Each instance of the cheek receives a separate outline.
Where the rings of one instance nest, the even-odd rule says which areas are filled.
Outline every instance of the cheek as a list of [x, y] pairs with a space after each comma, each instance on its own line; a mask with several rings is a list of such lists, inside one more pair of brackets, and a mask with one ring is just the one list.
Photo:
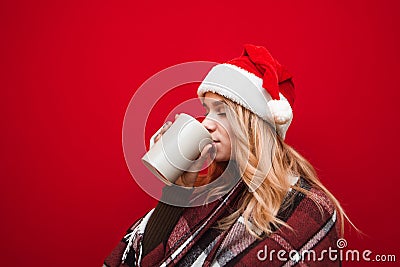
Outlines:
[[218, 124], [218, 129], [221, 136], [225, 138], [223, 139], [229, 139], [233, 136], [229, 133], [231, 133], [231, 128], [229, 123], [226, 118], [221, 120], [220, 120]]
[[227, 133], [225, 140], [226, 149], [232, 150], [231, 149], [231, 143], [232, 145], [230, 137]]
[[232, 139], [233, 137], [231, 133], [231, 128], [229, 123], [227, 119], [225, 117], [224, 119], [220, 119], [218, 124], [218, 128], [217, 128], [221, 142], [219, 147], [220, 151], [220, 156], [223, 156], [224, 158], [228, 157], [229, 158], [231, 153], [232, 147]]
[[225, 151], [230, 152], [231, 150], [231, 146], [232, 142], [231, 138], [233, 137], [226, 131], [224, 129], [222, 133], [223, 139], [223, 147]]
[[230, 144], [229, 144], [227, 142], [219, 143], [216, 148], [217, 150], [217, 151], [215, 159], [217, 162], [222, 161], [227, 161], [230, 159], [231, 155], [231, 149]]

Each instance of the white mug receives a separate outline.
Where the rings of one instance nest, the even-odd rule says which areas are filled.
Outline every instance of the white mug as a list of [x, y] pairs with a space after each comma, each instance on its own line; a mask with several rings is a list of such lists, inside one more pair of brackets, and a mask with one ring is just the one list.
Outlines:
[[149, 170], [160, 179], [168, 184], [174, 183], [193, 163], [199, 156], [205, 146], [212, 143], [212, 139], [210, 134], [206, 128], [198, 121], [194, 118], [187, 114], [181, 113], [170, 127], [142, 158], [142, 161]]

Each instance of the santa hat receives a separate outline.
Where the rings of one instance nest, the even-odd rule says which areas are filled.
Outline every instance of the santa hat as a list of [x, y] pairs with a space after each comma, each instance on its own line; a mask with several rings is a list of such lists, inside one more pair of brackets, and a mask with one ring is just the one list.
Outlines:
[[204, 96], [206, 92], [213, 92], [231, 100], [243, 106], [263, 119], [275, 126], [278, 134], [284, 139], [288, 128], [292, 120], [293, 116], [292, 108], [294, 103], [294, 85], [292, 81], [292, 77], [285, 68], [274, 59], [265, 47], [246, 44], [242, 55], [225, 63], [214, 66], [207, 75], [200, 85], [197, 92], [200, 97]]

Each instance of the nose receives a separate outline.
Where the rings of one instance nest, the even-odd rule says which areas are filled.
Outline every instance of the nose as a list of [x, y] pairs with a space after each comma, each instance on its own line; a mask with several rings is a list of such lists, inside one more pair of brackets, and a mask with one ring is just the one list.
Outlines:
[[215, 121], [210, 119], [211, 118], [206, 117], [205, 118], [202, 123], [203, 125], [210, 133], [215, 131], [216, 130], [216, 126], [217, 126]]

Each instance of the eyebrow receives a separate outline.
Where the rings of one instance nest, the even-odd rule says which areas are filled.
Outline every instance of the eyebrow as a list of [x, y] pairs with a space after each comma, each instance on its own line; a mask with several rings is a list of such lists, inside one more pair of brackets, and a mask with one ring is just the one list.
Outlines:
[[[210, 104], [214, 107], [216, 107], [222, 105], [222, 104], [226, 104], [226, 102], [222, 100], [216, 100], [214, 101]], [[203, 106], [206, 107], [208, 107], [207, 104], [206, 105], [203, 101]]]

